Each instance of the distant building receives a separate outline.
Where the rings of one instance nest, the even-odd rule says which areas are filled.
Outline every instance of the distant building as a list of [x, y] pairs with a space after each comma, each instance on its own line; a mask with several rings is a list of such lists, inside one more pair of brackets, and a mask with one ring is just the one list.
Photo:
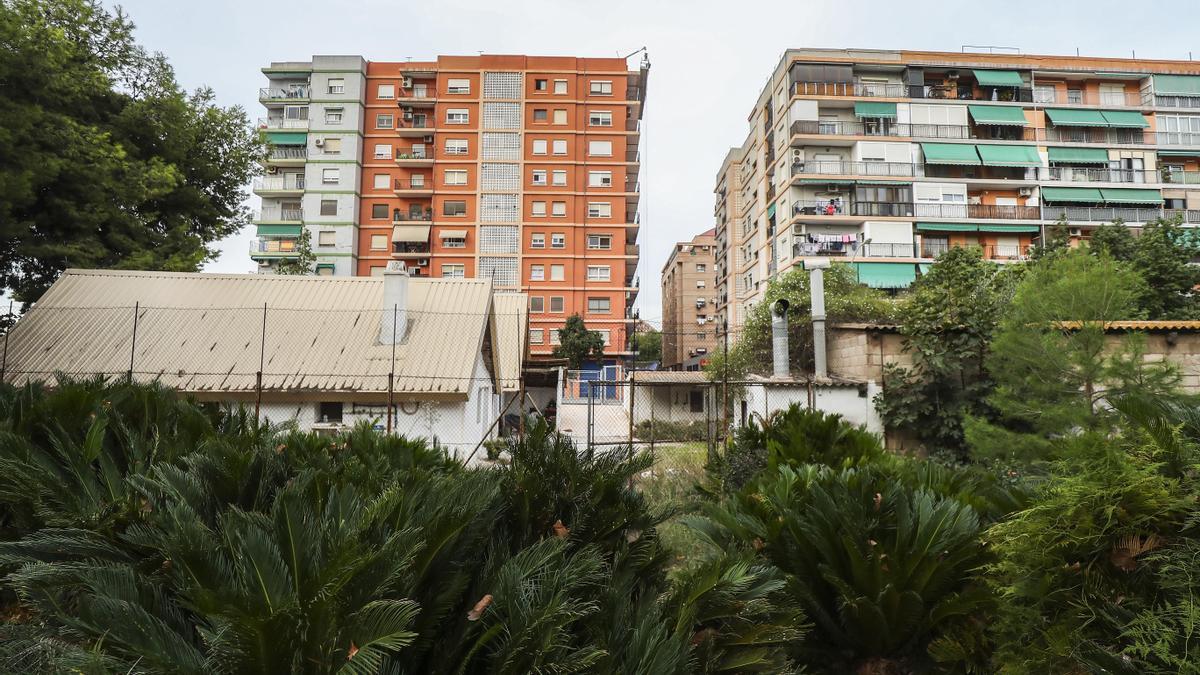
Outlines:
[[717, 343], [720, 322], [717, 314], [715, 256], [716, 247], [715, 230], [711, 229], [688, 241], [676, 244], [662, 271], [662, 364], [664, 368], [680, 369], [687, 359], [712, 353]]

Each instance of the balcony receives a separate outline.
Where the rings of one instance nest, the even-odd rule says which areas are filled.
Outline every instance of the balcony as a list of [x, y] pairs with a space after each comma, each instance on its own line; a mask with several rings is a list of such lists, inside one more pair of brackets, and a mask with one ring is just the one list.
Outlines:
[[1150, 98], [1139, 93], [1123, 92], [1096, 92], [1085, 90], [1054, 90], [1038, 90], [1034, 92], [1033, 102], [1039, 104], [1055, 104], [1121, 107], [1144, 107], [1150, 105]]
[[849, 161], [833, 160], [813, 160], [792, 164], [792, 175], [842, 175], [865, 176], [901, 177], [912, 177], [920, 175], [920, 165], [909, 163]]
[[816, 200], [809, 205], [798, 203], [793, 204], [792, 216], [847, 216], [902, 217], [913, 217], [913, 203], [865, 202], [855, 202], [848, 205], [842, 200]]
[[432, 166], [434, 162], [432, 154], [429, 150], [420, 150], [422, 151], [396, 152], [394, 156], [395, 162], [400, 165], [411, 166]]
[[[1066, 127], [1052, 126], [1045, 129], [1038, 129], [1037, 140], [1055, 142], [1099, 144], [1110, 145], [1153, 145], [1162, 140], [1155, 137], [1155, 132], [1143, 129], [1128, 129], [1089, 127]], [[1195, 134], [1195, 139], [1200, 145], [1200, 134]]]
[[292, 256], [297, 253], [296, 246], [297, 240], [293, 238], [287, 238], [283, 239], [254, 239], [250, 241], [249, 252], [251, 258], [279, 258]]
[[398, 136], [425, 136], [433, 134], [434, 124], [432, 120], [422, 116], [414, 116], [414, 119], [404, 120], [400, 120], [396, 126], [395, 131]]
[[305, 179], [303, 174], [294, 173], [280, 175], [266, 176], [255, 179], [253, 186], [253, 191], [258, 194], [275, 193], [295, 193], [302, 192], [305, 188]]
[[[982, 133], [968, 125], [951, 125], [895, 123], [884, 120], [871, 122], [845, 121], [795, 121], [791, 127], [791, 135], [853, 136], [851, 137], [894, 137], [963, 140], [971, 139], [996, 140], [995, 134]], [[1030, 128], [1011, 127], [1003, 130], [1004, 136], [998, 140], [1030, 141], [1036, 140], [1035, 130]]]
[[287, 165], [302, 164], [307, 158], [307, 147], [302, 145], [273, 145], [270, 149], [267, 159], [268, 164]]
[[1191, 109], [1200, 108], [1200, 97], [1165, 95], [1155, 95], [1154, 102], [1156, 107], [1173, 108], [1187, 108]]
[[307, 102], [309, 95], [309, 87], [306, 85], [300, 85], [287, 88], [260, 88], [259, 93], [259, 101], [264, 103], [273, 102], [287, 103], [294, 102]]
[[910, 86], [896, 83], [828, 82], [797, 82], [793, 84], [792, 93], [799, 96], [865, 97], [908, 98], [910, 93]]
[[636, 147], [627, 149], [625, 157], [625, 161], [629, 163], [640, 164], [640, 154]]
[[1041, 218], [1040, 209], [1035, 206], [975, 204], [960, 204], [917, 203], [915, 207], [915, 217], [932, 218], [1003, 219], [1037, 220]]
[[626, 244], [625, 249], [625, 256], [638, 257], [640, 256], [640, 246], [636, 244]]
[[296, 208], [285, 208], [278, 206], [264, 206], [261, 212], [254, 217], [254, 222], [261, 223], [296, 222], [301, 222], [303, 219], [303, 213], [302, 209]]
[[984, 245], [960, 243], [949, 243], [942, 241], [923, 241], [920, 246], [920, 258], [934, 259], [952, 248], [960, 248], [973, 247], [982, 249], [984, 258], [991, 260], [1027, 260], [1034, 247], [1032, 244], [1024, 244]]
[[[953, 85], [923, 85], [910, 87], [912, 98], [920, 98], [942, 100], [947, 99], [952, 100], [975, 101], [1010, 102], [1033, 103], [1034, 93], [1032, 89], [1024, 87], [995, 87], [989, 86], [983, 87], [975, 86], [972, 82], [961, 80]], [[919, 92], [920, 96], [915, 95]]]
[[428, 257], [431, 252], [429, 242], [393, 242], [392, 255], [399, 257]]
[[857, 255], [860, 258], [914, 258], [914, 245], [911, 243], [880, 243], [868, 242], [860, 245]]
[[307, 130], [309, 127], [309, 119], [277, 118], [259, 118], [257, 125], [260, 130]]
[[1196, 210], [1127, 207], [1054, 206], [1042, 206], [1042, 218], [1047, 221], [1055, 221], [1065, 218], [1069, 223], [1084, 222], [1092, 222], [1105, 223], [1117, 220], [1127, 223], [1145, 223], [1161, 218], [1169, 219], [1180, 217], [1187, 223], [1200, 223], [1200, 211]]
[[393, 224], [410, 223], [420, 223], [432, 221], [432, 209], [423, 207], [413, 206], [407, 212], [400, 209], [393, 209]]
[[433, 191], [432, 183], [423, 179], [417, 180], [412, 179], [396, 178], [394, 181], [394, 192], [398, 195], [431, 195]]
[[[1159, 131], [1157, 132], [1147, 132], [1147, 136], [1155, 137], [1158, 145], [1167, 146], [1200, 146], [1200, 133], [1192, 132]], [[1151, 143], [1156, 142], [1151, 139]]]
[[1039, 179], [1045, 181], [1084, 182], [1135, 183], [1160, 183], [1160, 175], [1158, 170], [1144, 170], [1073, 166], [1039, 167]]
[[1164, 168], [1159, 173], [1162, 184], [1169, 184], [1192, 185], [1200, 184], [1200, 171], [1187, 171], [1171, 170]]

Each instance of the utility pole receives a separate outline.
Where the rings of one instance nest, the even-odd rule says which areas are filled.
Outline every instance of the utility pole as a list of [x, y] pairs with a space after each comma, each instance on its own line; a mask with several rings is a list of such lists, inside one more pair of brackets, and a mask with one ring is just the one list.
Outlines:
[[7, 360], [8, 342], [9, 334], [12, 329], [12, 309], [13, 303], [10, 299], [8, 310], [6, 317], [3, 350], [3, 354], [0, 358], [0, 384], [4, 381], [6, 372]]
[[133, 383], [134, 366], [137, 334], [140, 306], [140, 301], [135, 301], [135, 308], [133, 322], [129, 367], [127, 372], [127, 376], [129, 384]]
[[398, 316], [398, 304], [394, 304], [393, 313], [393, 319], [390, 369], [388, 377], [387, 425], [387, 434], [391, 436], [393, 428], [394, 390], [395, 367], [396, 335]]
[[264, 302], [262, 318], [262, 323], [260, 343], [260, 361], [259, 368], [256, 375], [256, 400], [255, 413], [256, 423], [260, 418], [263, 378], [263, 372], [265, 364], [265, 336], [267, 321], [267, 303]]
[[728, 391], [729, 346], [728, 335], [729, 329], [727, 316], [722, 316], [723, 347], [723, 408], [722, 412], [723, 420], [723, 429], [722, 434], [723, 442], [723, 446], [727, 446], [728, 442], [729, 424], [729, 389]]
[[637, 362], [638, 353], [637, 340], [639, 312], [634, 310], [633, 315], [634, 323], [631, 335], [632, 363], [632, 368], [629, 379], [629, 416], [628, 433], [629, 453], [632, 458], [634, 452], [634, 425], [636, 384]]

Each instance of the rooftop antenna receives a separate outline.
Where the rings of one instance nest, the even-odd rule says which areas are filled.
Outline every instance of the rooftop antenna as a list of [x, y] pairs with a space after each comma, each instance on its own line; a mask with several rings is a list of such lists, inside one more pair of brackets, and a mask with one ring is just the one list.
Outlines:
[[648, 48], [644, 46], [625, 56], [624, 59], [627, 60], [640, 53], [644, 54], [643, 55], [642, 62], [642, 67], [649, 67], [650, 64], [648, 56]]

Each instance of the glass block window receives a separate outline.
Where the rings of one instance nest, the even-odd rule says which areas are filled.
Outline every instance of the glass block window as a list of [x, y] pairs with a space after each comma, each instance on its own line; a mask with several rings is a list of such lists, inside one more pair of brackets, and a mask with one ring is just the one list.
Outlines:
[[482, 107], [483, 111], [483, 129], [521, 129], [521, 105], [517, 103], [483, 103]]
[[495, 286], [518, 286], [518, 259], [514, 257], [503, 257], [485, 256], [479, 258], [478, 278], [491, 278]]
[[520, 134], [516, 133], [492, 132], [483, 132], [482, 137], [482, 160], [492, 159], [521, 160], [521, 141]]
[[481, 190], [488, 191], [518, 191], [520, 187], [519, 164], [489, 163], [484, 162], [481, 168]]
[[485, 72], [484, 77], [484, 87], [483, 98], [520, 99], [522, 95], [522, 75], [518, 72]]
[[519, 237], [518, 226], [480, 226], [478, 247], [481, 254], [504, 253], [513, 254], [517, 253], [519, 248]]
[[519, 222], [518, 194], [482, 194], [480, 200], [480, 220], [490, 222]]

